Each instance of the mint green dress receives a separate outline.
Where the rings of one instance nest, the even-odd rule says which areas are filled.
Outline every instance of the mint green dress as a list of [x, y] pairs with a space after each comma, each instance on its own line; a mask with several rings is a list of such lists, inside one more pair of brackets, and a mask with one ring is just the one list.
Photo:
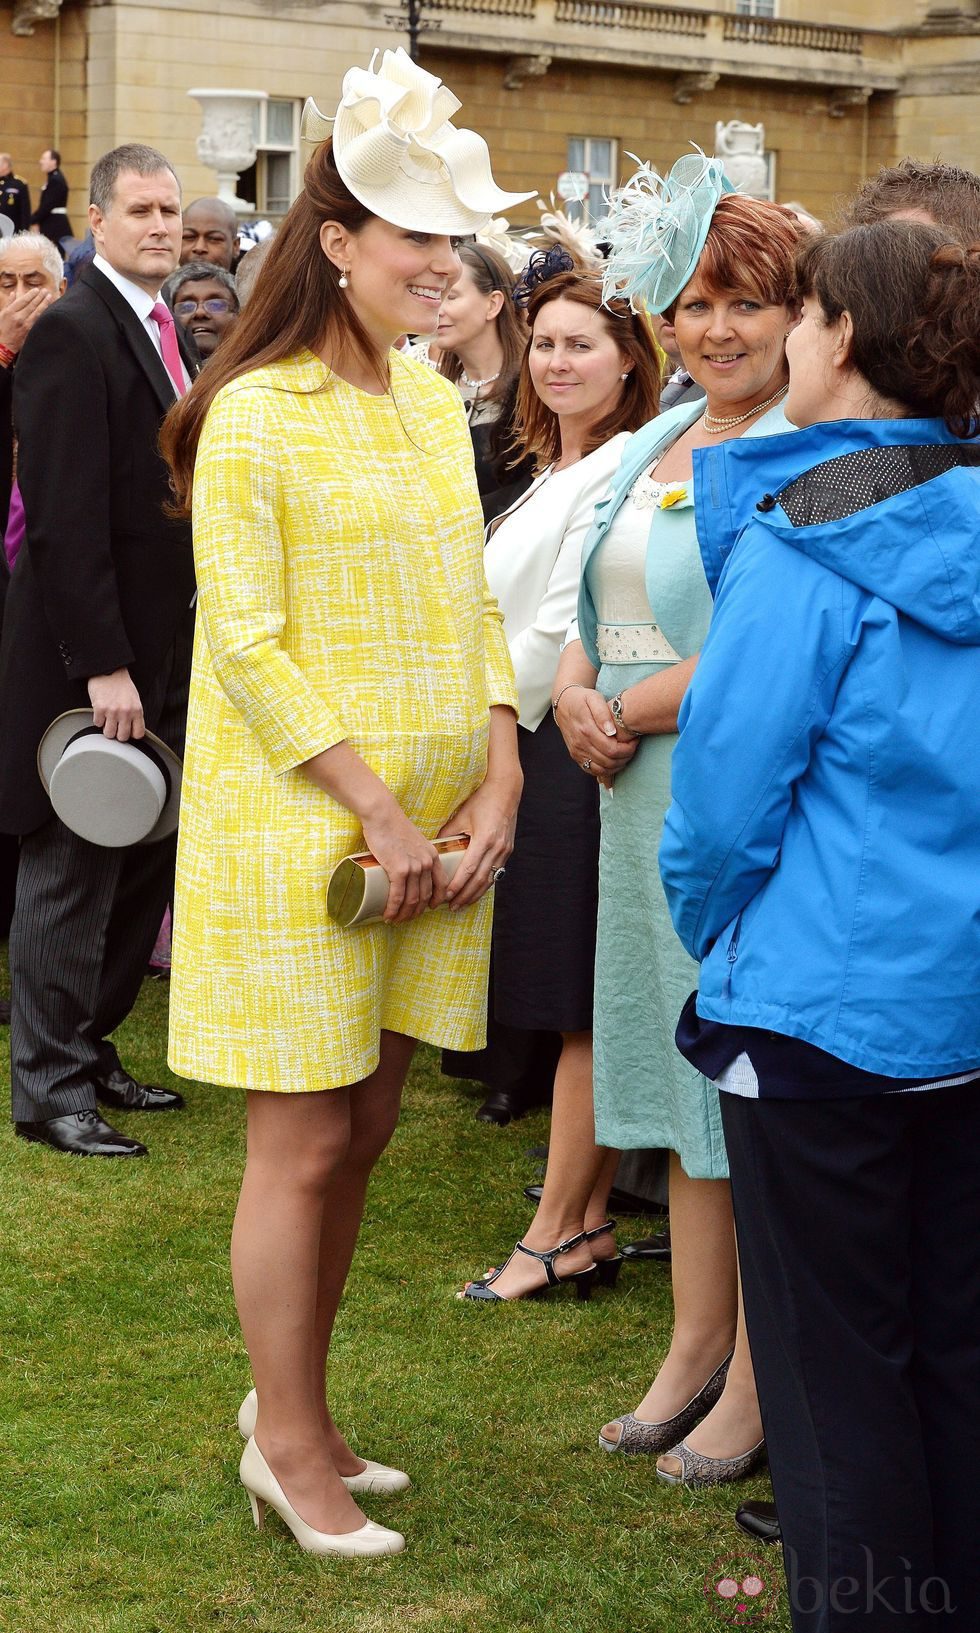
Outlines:
[[[600, 892], [595, 990], [594, 1083], [597, 1142], [616, 1149], [663, 1148], [677, 1151], [686, 1174], [693, 1178], [727, 1178], [728, 1172], [717, 1089], [679, 1054], [673, 1040], [682, 1005], [698, 983], [698, 965], [686, 954], [673, 929], [657, 866], [659, 845], [670, 794], [670, 760], [677, 735], [645, 737], [628, 767], [616, 777], [612, 797], [601, 791]], [[639, 477], [586, 564], [586, 584], [599, 622], [599, 691], [607, 697], [701, 650], [713, 608], [696, 537], [692, 482], [664, 484], [645, 474]]]

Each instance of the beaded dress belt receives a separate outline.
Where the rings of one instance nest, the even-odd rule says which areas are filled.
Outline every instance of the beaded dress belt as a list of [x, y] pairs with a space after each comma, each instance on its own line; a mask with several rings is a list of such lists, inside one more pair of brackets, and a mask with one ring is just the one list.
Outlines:
[[597, 630], [597, 650], [602, 663], [650, 662], [677, 663], [682, 659], [655, 623], [635, 624], [599, 624]]

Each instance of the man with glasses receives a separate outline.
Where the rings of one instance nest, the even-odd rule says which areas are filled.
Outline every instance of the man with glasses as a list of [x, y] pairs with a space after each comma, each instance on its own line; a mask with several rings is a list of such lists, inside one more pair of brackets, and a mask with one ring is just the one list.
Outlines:
[[164, 296], [173, 311], [178, 326], [192, 341], [203, 363], [211, 356], [225, 336], [236, 323], [240, 314], [240, 304], [235, 278], [221, 267], [205, 263], [191, 262], [178, 268], [166, 283]]

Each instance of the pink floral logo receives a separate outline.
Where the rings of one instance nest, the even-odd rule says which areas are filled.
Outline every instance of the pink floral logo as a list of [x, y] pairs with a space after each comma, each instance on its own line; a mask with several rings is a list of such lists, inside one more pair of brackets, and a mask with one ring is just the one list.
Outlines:
[[740, 1628], [763, 1625], [779, 1603], [779, 1589], [777, 1576], [768, 1563], [751, 1554], [740, 1552], [717, 1557], [705, 1577], [704, 1596], [720, 1621], [731, 1627]]

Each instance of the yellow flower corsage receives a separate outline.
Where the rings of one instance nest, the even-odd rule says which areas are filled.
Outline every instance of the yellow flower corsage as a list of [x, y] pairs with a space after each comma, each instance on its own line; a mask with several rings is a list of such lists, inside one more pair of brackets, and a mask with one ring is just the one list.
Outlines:
[[682, 502], [688, 498], [686, 487], [676, 487], [668, 490], [661, 498], [659, 508], [664, 509], [669, 509]]

